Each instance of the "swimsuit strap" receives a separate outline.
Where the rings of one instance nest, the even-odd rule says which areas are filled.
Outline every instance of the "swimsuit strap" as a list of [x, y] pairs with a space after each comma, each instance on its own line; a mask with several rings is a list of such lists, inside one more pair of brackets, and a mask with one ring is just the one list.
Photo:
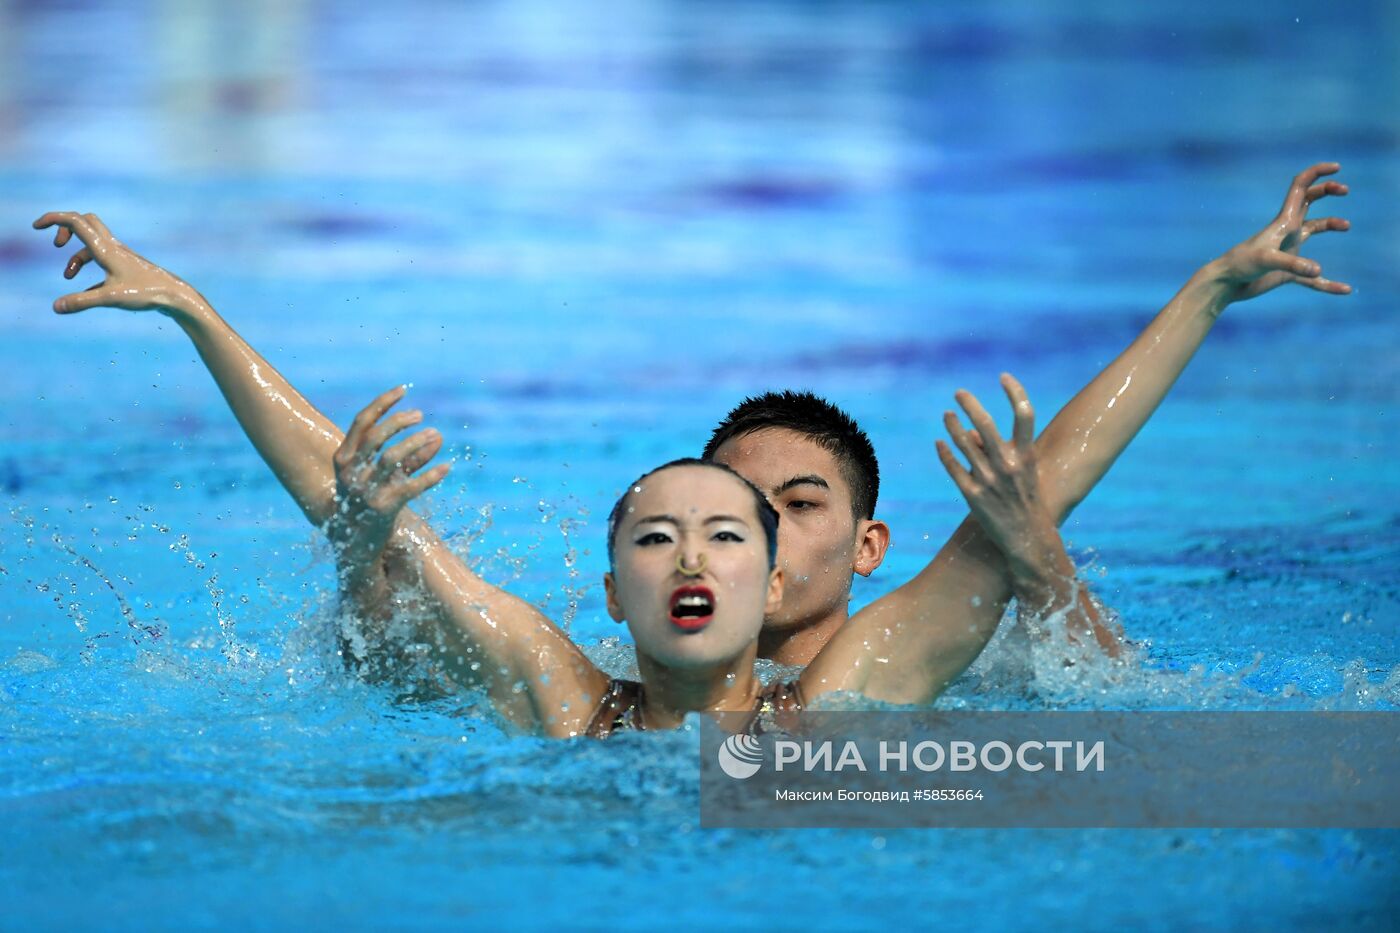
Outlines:
[[598, 704], [585, 732], [587, 736], [594, 738], [605, 738], [620, 729], [642, 731], [644, 727], [641, 717], [643, 686], [640, 682], [615, 678], [610, 681], [607, 690]]
[[[646, 731], [642, 716], [644, 688], [641, 682], [614, 678], [600, 701], [584, 733], [590, 738], [605, 738], [620, 730]], [[744, 730], [751, 734], [778, 731], [790, 731], [794, 715], [802, 710], [804, 702], [798, 681], [772, 683], [759, 694]]]
[[768, 732], [791, 732], [795, 724], [795, 715], [803, 710], [805, 703], [798, 680], [770, 684], [758, 697], [753, 713], [745, 729], [747, 733], [756, 735]]

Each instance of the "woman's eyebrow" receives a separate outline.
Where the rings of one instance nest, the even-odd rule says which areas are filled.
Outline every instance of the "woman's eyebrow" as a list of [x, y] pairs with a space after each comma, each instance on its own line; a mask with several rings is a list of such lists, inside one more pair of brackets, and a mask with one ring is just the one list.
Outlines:
[[[636, 521], [635, 525], [654, 523], [668, 523], [679, 527], [681, 523], [678, 519], [670, 515], [661, 514], [641, 518]], [[704, 520], [704, 524], [709, 524], [723, 522], [734, 522], [747, 525], [746, 520], [739, 516], [723, 514], [710, 516]]]
[[811, 485], [830, 490], [830, 484], [821, 476], [813, 474], [792, 477], [774, 489], [772, 495], [777, 496], [794, 487], [805, 485]]

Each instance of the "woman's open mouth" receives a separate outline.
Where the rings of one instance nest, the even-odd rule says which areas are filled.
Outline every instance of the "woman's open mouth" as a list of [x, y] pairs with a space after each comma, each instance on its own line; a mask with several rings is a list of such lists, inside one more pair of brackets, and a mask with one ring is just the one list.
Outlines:
[[708, 587], [694, 586], [682, 586], [674, 591], [670, 600], [670, 622], [679, 629], [688, 633], [697, 632], [713, 621], [715, 600], [713, 592]]

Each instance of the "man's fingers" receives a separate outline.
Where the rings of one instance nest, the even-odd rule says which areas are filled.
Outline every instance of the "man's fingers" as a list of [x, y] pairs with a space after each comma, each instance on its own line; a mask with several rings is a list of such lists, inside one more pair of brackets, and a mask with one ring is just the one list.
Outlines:
[[410, 475], [427, 463], [442, 447], [442, 435], [434, 429], [430, 428], [416, 433], [408, 438], [389, 447], [380, 457], [376, 470], [376, 475], [385, 479], [397, 471], [404, 475]]
[[437, 484], [450, 472], [450, 464], [441, 464], [411, 479], [400, 487], [400, 493], [404, 502], [416, 497]]
[[374, 457], [385, 443], [392, 437], [408, 427], [421, 422], [423, 417], [422, 412], [417, 410], [409, 410], [392, 414], [380, 421], [365, 432], [361, 446], [361, 455], [367, 459]]
[[113, 296], [99, 284], [83, 291], [62, 296], [54, 301], [53, 309], [56, 313], [65, 314], [80, 312], [96, 307], [108, 305]]
[[964, 430], [956, 414], [950, 410], [944, 413], [945, 428], [956, 445], [966, 458], [971, 467], [971, 475], [979, 482], [991, 485], [993, 473], [983, 448], [971, 440], [972, 432]]
[[75, 277], [82, 268], [85, 265], [93, 259], [92, 251], [89, 248], [85, 247], [71, 256], [65, 268], [64, 275], [65, 279], [71, 279]]
[[1305, 204], [1310, 205], [1323, 197], [1332, 196], [1345, 197], [1349, 192], [1349, 187], [1345, 184], [1334, 181], [1329, 181], [1320, 185], [1316, 185], [1308, 189], [1305, 199]]
[[983, 442], [983, 447], [990, 461], [1000, 464], [1003, 460], [1001, 450], [1002, 440], [994, 421], [972, 394], [964, 389], [954, 394], [955, 398], [966, 413], [971, 423], [978, 431]]
[[402, 398], [407, 389], [407, 385], [400, 385], [386, 391], [377, 397], [367, 406], [359, 412], [353, 420], [340, 449], [341, 454], [350, 457], [357, 455], [363, 442], [365, 434], [369, 429], [385, 412]]
[[1319, 177], [1336, 173], [1340, 168], [1339, 163], [1333, 162], [1316, 163], [1300, 173], [1293, 179], [1281, 210], [1281, 215], [1290, 215], [1301, 211], [1305, 206], [1305, 198], [1310, 188]]
[[947, 443], [940, 439], [935, 442], [938, 456], [948, 474], [965, 498], [970, 498], [977, 487], [971, 476], [958, 460]]
[[1002, 373], [1001, 384], [1012, 406], [1014, 414], [1013, 442], [1018, 449], [1030, 450], [1034, 441], [1034, 411], [1024, 387], [1009, 373]]
[[440, 433], [434, 429], [428, 429], [432, 434], [418, 447], [402, 457], [400, 468], [405, 475], [411, 475], [427, 464], [442, 449], [443, 439]]

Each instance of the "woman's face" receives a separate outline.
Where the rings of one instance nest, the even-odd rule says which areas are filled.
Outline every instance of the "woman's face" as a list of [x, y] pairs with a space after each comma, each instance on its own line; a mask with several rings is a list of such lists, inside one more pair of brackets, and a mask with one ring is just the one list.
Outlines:
[[690, 465], [669, 468], [644, 478], [635, 486], [616, 530], [614, 572], [605, 578], [609, 613], [614, 619], [627, 622], [641, 653], [670, 668], [696, 668], [732, 661], [757, 640], [765, 613], [776, 611], [782, 594], [781, 570], [769, 570], [766, 538], [757, 516], [753, 493], [738, 478], [716, 468]]

